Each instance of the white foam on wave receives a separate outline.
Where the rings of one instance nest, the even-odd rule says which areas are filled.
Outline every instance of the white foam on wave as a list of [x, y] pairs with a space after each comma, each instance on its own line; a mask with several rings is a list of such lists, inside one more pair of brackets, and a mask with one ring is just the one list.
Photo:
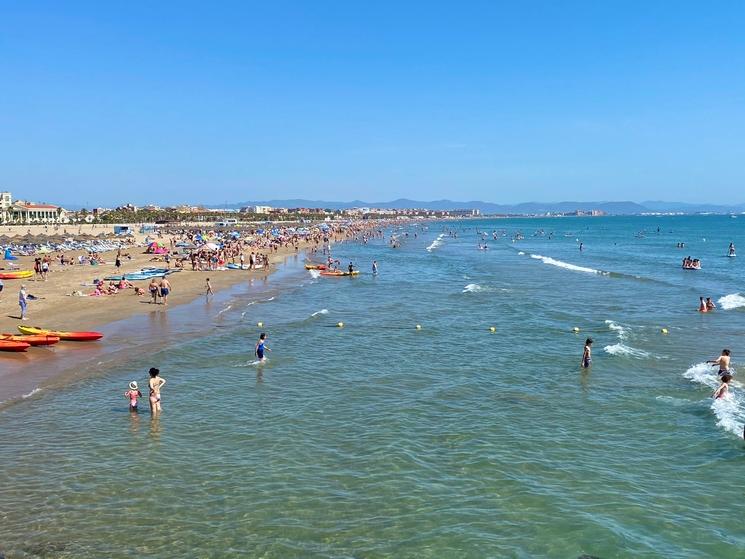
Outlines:
[[35, 388], [30, 392], [21, 396], [23, 397], [21, 398], [26, 399], [42, 391], [42, 389], [37, 387], [38, 388]]
[[738, 293], [729, 294], [720, 298], [718, 301], [720, 307], [724, 310], [730, 310], [745, 307], [745, 297], [744, 297]]
[[531, 258], [540, 260], [544, 263], [573, 271], [580, 272], [604, 275], [607, 275], [607, 272], [590, 268], [579, 266], [551, 258], [536, 254], [530, 254]]
[[220, 317], [222, 314], [226, 312], [232, 308], [232, 305], [229, 305], [217, 313], [216, 317]]
[[480, 285], [473, 283], [466, 285], [462, 291], [464, 293], [470, 293], [483, 291], [483, 289]]
[[524, 255], [525, 253], [521, 251], [518, 251], [518, 255]]
[[620, 340], [626, 340], [628, 336], [628, 330], [623, 326], [611, 320], [605, 320], [605, 324], [607, 324], [610, 330], [614, 331], [617, 335]]
[[438, 235], [438, 237], [425, 249], [429, 252], [431, 252], [435, 249], [442, 245], [442, 240], [445, 236], [444, 232], [443, 234]]
[[616, 343], [618, 344], [608, 345], [603, 348], [605, 352], [611, 355], [637, 358], [642, 359], [651, 356], [648, 352], [628, 346], [622, 343]]
[[[745, 398], [741, 390], [735, 390], [734, 387], [743, 386], [738, 383], [730, 382], [729, 394], [725, 397], [712, 401], [710, 407], [717, 419], [717, 425], [726, 431], [742, 437], [745, 421]], [[692, 366], [683, 373], [683, 377], [688, 379], [697, 384], [703, 385], [713, 390], [720, 386], [719, 378], [713, 367], [706, 363], [699, 363]]]
[[314, 317], [321, 315], [325, 315], [329, 314], [329, 310], [324, 308], [311, 314], [311, 315], [309, 316]]
[[313, 269], [309, 270], [308, 270], [312, 278], [316, 279], [320, 278], [321, 274], [319, 270]]

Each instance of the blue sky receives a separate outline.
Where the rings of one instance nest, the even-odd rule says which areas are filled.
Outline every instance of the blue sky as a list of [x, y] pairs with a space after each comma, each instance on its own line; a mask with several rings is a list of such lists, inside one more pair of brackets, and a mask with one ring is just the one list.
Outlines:
[[745, 2], [332, 2], [319, 0], [312, 2], [0, 2], [0, 188], [20, 197], [70, 204], [219, 202], [299, 197], [329, 200], [450, 199], [500, 202], [578, 200], [668, 200], [724, 203], [745, 201]]

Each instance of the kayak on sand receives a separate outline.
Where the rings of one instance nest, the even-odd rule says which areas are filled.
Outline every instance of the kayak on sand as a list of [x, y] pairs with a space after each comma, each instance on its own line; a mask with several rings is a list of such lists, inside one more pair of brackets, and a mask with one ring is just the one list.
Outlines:
[[60, 341], [60, 337], [49, 335], [17, 335], [6, 333], [0, 334], [0, 341], [9, 341], [26, 343], [32, 346], [54, 345]]
[[0, 279], [24, 279], [31, 278], [34, 274], [34, 272], [30, 270], [23, 270], [21, 271], [16, 271], [0, 272]]
[[93, 332], [77, 332], [57, 331], [47, 330], [36, 327], [18, 326], [19, 331], [23, 334], [32, 335], [46, 335], [58, 337], [60, 340], [75, 341], [94, 341], [103, 337], [103, 333]]
[[28, 343], [11, 341], [0, 340], [0, 351], [19, 352], [25, 352], [30, 346]]

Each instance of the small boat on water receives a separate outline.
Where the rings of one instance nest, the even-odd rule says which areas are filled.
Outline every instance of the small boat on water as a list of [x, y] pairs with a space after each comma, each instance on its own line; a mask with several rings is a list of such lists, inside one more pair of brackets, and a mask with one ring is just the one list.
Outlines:
[[314, 264], [310, 263], [312, 264], [306, 264], [305, 267], [306, 270], [327, 270], [327, 266], [324, 264]]
[[354, 276], [359, 275], [360, 272], [356, 270], [351, 272], [347, 271], [335, 270], [330, 271], [321, 271], [320, 274], [322, 276], [338, 277], [349, 276]]

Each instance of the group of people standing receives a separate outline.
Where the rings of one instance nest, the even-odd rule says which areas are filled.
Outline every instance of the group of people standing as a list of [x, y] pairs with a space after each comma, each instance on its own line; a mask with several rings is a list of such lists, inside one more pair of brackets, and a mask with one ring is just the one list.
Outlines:
[[160, 303], [164, 305], [168, 305], [168, 296], [172, 289], [170, 282], [164, 274], [159, 282], [154, 278], [152, 278], [148, 287], [151, 298], [151, 304], [158, 304], [158, 300], [160, 297]]
[[[151, 414], [156, 415], [162, 411], [161, 404], [161, 389], [166, 384], [166, 380], [160, 376], [160, 370], [154, 367], [149, 369], [149, 379], [148, 383], [149, 389], [149, 401]], [[124, 394], [125, 398], [129, 398], [129, 411], [133, 413], [138, 413], [138, 398], [142, 398], [142, 394], [139, 389], [137, 381], [130, 381], [129, 388]]]

